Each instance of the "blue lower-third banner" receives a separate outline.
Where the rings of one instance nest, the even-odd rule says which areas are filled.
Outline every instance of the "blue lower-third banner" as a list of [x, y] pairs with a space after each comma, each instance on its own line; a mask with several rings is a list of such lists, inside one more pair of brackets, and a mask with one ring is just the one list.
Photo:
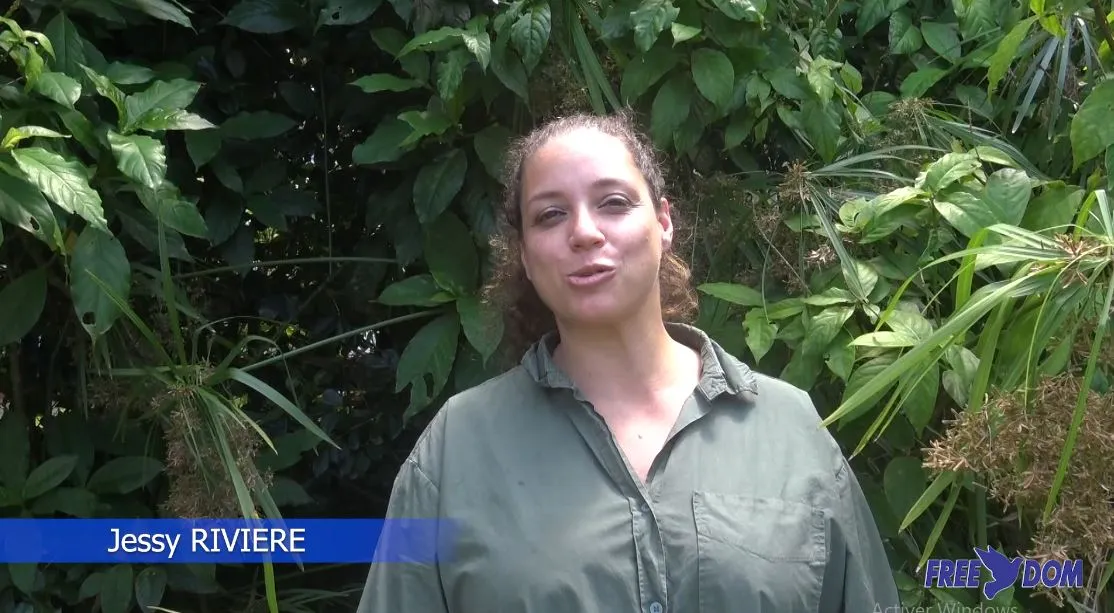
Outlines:
[[276, 563], [430, 563], [450, 557], [455, 527], [450, 520], [423, 519], [311, 519], [259, 520], [227, 519], [0, 519], [0, 563], [260, 563], [268, 561]]

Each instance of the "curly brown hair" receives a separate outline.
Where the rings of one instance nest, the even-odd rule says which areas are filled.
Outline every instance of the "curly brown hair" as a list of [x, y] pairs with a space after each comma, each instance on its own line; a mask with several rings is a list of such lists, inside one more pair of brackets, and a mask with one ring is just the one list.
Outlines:
[[[663, 167], [650, 140], [636, 128], [631, 114], [626, 110], [618, 113], [604, 116], [580, 114], [556, 118], [511, 142], [505, 158], [503, 183], [505, 188], [500, 217], [500, 230], [492, 241], [494, 260], [491, 277], [484, 290], [485, 300], [499, 310], [504, 318], [504, 346], [508, 359], [518, 359], [527, 348], [557, 326], [554, 315], [538, 294], [525, 272], [520, 255], [522, 234], [521, 189], [522, 172], [527, 160], [552, 138], [580, 129], [591, 129], [617, 138], [625, 145], [646, 182], [655, 207], [659, 207], [666, 190]], [[672, 322], [690, 322], [697, 309], [696, 295], [691, 285], [690, 267], [671, 248], [663, 253], [660, 270], [661, 303], [663, 319]]]

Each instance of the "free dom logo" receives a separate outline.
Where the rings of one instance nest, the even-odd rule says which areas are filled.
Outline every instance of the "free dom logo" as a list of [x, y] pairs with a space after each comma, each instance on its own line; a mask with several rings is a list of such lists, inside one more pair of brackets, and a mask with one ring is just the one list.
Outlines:
[[1041, 560], [1019, 557], [1010, 558], [992, 548], [981, 549], [974, 548], [977, 558], [953, 560], [947, 559], [929, 559], [925, 568], [924, 587], [957, 588], [982, 588], [982, 595], [990, 601], [1001, 592], [1016, 584], [1020, 578], [1021, 588], [1030, 589], [1040, 586], [1051, 588], [1083, 587], [1083, 560]]

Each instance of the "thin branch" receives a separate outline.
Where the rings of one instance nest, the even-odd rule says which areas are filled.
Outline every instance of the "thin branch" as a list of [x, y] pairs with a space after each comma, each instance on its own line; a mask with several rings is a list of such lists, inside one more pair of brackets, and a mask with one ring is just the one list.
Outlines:
[[1112, 51], [1114, 51], [1114, 35], [1108, 22], [1106, 17], [1106, 13], [1103, 9], [1099, 0], [1090, 0], [1090, 5], [1095, 14], [1095, 19], [1099, 26], [1105, 40]]

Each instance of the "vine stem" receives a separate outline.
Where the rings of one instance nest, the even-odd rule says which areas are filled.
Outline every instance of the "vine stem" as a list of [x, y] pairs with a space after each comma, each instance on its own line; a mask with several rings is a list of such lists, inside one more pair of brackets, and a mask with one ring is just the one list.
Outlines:
[[1106, 14], [1103, 9], [1099, 0], [1090, 0], [1091, 7], [1095, 14], [1095, 19], [1099, 26], [1105, 40], [1112, 51], [1114, 51], [1114, 34], [1107, 20]]

